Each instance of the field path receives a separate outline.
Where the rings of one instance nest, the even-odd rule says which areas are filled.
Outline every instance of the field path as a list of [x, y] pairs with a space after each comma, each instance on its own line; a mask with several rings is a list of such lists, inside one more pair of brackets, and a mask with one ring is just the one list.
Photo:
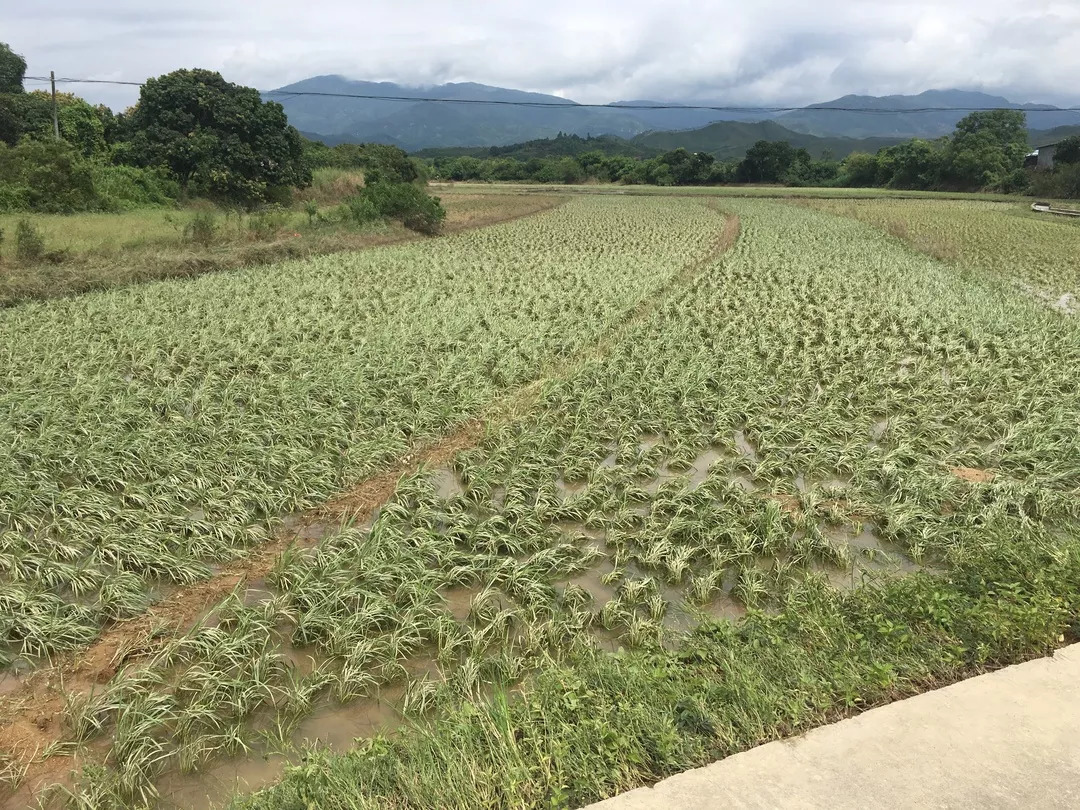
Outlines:
[[1053, 657], [1030, 661], [879, 708], [790, 740], [771, 743], [665, 780], [653, 787], [634, 790], [592, 806], [588, 810], [704, 810], [708, 808], [819, 808], [844, 809], [928, 807], [1073, 808], [1080, 806], [1080, 644], [1059, 650]]
[[[391, 467], [366, 479], [322, 505], [290, 520], [272, 541], [255, 548], [240, 559], [227, 564], [208, 580], [176, 589], [137, 618], [107, 626], [89, 647], [59, 656], [51, 666], [42, 666], [24, 678], [16, 690], [0, 695], [0, 767], [24, 771], [22, 795], [61, 780], [71, 769], [74, 756], [68, 749], [50, 750], [65, 739], [63, 719], [68, 702], [108, 682], [122, 668], [148, 656], [172, 633], [179, 634], [190, 628], [213, 606], [239, 586], [265, 578], [283, 552], [294, 546], [309, 546], [344, 523], [362, 523], [392, 496], [398, 480], [423, 468], [446, 465], [459, 452], [477, 445], [487, 430], [497, 428], [528, 409], [538, 400], [545, 381], [568, 376], [591, 360], [601, 356], [623, 334], [648, 315], [668, 296], [681, 290], [737, 242], [740, 232], [739, 217], [725, 213], [718, 237], [708, 252], [684, 268], [600, 336], [598, 341], [574, 357], [546, 366], [540, 377], [512, 391], [489, 406], [483, 414], [460, 425], [454, 432], [437, 440], [417, 444]], [[708, 206], [722, 214], [713, 203]]]

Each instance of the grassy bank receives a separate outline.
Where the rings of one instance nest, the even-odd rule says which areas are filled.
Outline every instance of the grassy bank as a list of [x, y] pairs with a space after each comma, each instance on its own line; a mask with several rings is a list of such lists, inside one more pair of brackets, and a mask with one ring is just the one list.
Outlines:
[[[392, 221], [359, 228], [334, 220], [331, 215], [339, 195], [354, 191], [354, 178], [348, 173], [323, 169], [315, 185], [305, 193], [312, 206], [305, 211], [303, 207], [252, 214], [222, 211], [209, 206], [180, 209], [145, 209], [122, 213], [0, 215], [0, 228], [6, 236], [0, 254], [0, 307], [24, 300], [56, 297], [159, 279], [196, 276], [208, 272], [357, 249], [423, 237]], [[552, 207], [561, 199], [553, 194], [535, 198], [519, 194], [447, 194], [445, 232], [452, 232], [524, 216]], [[33, 259], [18, 259], [14, 237], [19, 221], [29, 221], [42, 237], [41, 255]]]

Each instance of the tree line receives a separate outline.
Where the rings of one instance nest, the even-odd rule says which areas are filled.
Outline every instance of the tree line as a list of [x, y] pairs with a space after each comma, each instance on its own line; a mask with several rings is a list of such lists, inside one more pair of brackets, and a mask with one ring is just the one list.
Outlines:
[[180, 70], [146, 81], [133, 108], [116, 115], [104, 105], [94, 106], [70, 93], [57, 93], [56, 106], [60, 138], [54, 135], [52, 94], [24, 89], [26, 61], [0, 42], [0, 211], [72, 212], [121, 210], [196, 198], [247, 209], [290, 202], [294, 190], [310, 186], [314, 170], [325, 168], [362, 171], [364, 182], [341, 208], [341, 217], [359, 225], [380, 218], [400, 218], [408, 227], [427, 232], [435, 232], [446, 214], [437, 201], [420, 188], [425, 180], [418, 163], [397, 147], [375, 144], [328, 146], [304, 138], [288, 122], [282, 105], [262, 99], [257, 90], [228, 82], [217, 72], [198, 69]]
[[1053, 171], [1031, 171], [1023, 168], [1028, 149], [1025, 113], [1018, 110], [975, 111], [960, 121], [952, 134], [935, 140], [913, 139], [881, 149], [875, 154], [856, 152], [839, 161], [827, 155], [816, 159], [804, 148], [795, 148], [785, 141], [757, 141], [740, 160], [721, 161], [706, 152], [690, 152], [682, 147], [647, 159], [592, 150], [580, 154], [518, 159], [504, 155], [440, 157], [427, 160], [433, 178], [450, 181], [507, 181], [572, 184], [590, 181], [663, 186], [719, 185], [744, 183], [826, 187], [877, 187], [916, 190], [1027, 192], [1049, 196], [1080, 197], [1080, 135], [1065, 139], [1058, 147]]

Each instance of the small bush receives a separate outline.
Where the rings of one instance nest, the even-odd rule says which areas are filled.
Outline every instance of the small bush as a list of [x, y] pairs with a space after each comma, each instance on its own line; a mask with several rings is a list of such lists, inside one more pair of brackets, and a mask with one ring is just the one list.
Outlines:
[[287, 214], [281, 209], [273, 208], [255, 214], [250, 217], [247, 224], [250, 234], [256, 239], [262, 241], [272, 239], [278, 232], [284, 228], [287, 222]]
[[217, 219], [214, 214], [208, 211], [198, 211], [185, 227], [184, 232], [185, 241], [204, 247], [209, 247], [214, 241], [218, 228]]
[[95, 189], [105, 206], [111, 210], [132, 210], [143, 207], [172, 205], [180, 195], [180, 190], [177, 182], [158, 170], [100, 163], [94, 163], [92, 176]]
[[7, 184], [0, 182], [0, 212], [6, 213], [27, 211], [29, 207], [28, 200], [28, 191], [25, 187]]
[[381, 214], [373, 201], [366, 195], [359, 194], [347, 199], [342, 207], [343, 219], [348, 221], [358, 226], [362, 226], [373, 222], [381, 218]]
[[351, 216], [358, 223], [369, 222], [379, 218], [393, 219], [402, 222], [406, 228], [427, 234], [438, 233], [446, 215], [439, 199], [418, 186], [407, 183], [392, 183], [378, 182], [367, 186], [347, 201]]
[[34, 224], [27, 219], [20, 219], [16, 226], [16, 257], [18, 261], [27, 263], [40, 261], [45, 254], [45, 243], [43, 234]]

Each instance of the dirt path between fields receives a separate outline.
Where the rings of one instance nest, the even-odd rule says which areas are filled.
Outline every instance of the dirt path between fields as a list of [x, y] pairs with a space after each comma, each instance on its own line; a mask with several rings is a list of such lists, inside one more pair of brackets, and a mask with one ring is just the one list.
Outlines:
[[641, 302], [576, 357], [548, 366], [539, 378], [506, 394], [479, 416], [464, 423], [446, 437], [418, 444], [388, 469], [366, 479], [323, 504], [290, 521], [289, 528], [240, 559], [227, 564], [209, 580], [178, 589], [136, 618], [105, 627], [97, 640], [84, 649], [65, 654], [49, 666], [33, 671], [14, 692], [0, 697], [0, 766], [26, 771], [21, 780], [32, 794], [61, 778], [73, 768], [74, 755], [66, 751], [52, 752], [48, 748], [64, 740], [64, 717], [67, 700], [107, 683], [122, 667], [149, 655], [161, 644], [163, 627], [180, 634], [195, 624], [202, 615], [240, 585], [266, 577], [281, 554], [293, 546], [313, 546], [327, 529], [332, 530], [349, 520], [361, 524], [392, 496], [398, 480], [423, 468], [447, 465], [458, 452], [478, 445], [486, 432], [509, 422], [537, 403], [544, 381], [570, 376], [577, 368], [604, 355], [627, 332], [654, 311], [662, 300], [694, 280], [702, 271], [735, 244], [742, 228], [738, 217], [727, 213], [716, 242], [703, 257], [689, 264]]

